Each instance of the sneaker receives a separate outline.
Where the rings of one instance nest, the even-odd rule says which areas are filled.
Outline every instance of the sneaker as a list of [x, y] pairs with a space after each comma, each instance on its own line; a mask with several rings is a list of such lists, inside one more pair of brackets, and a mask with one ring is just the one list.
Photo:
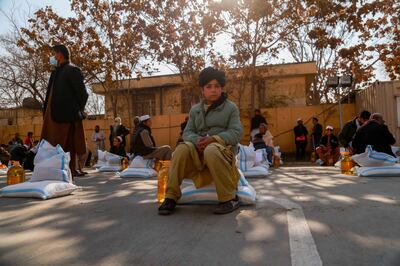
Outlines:
[[320, 165], [321, 167], [324, 163], [325, 162], [320, 159], [317, 159], [319, 160], [316, 160], [316, 164]]
[[172, 214], [176, 206], [176, 204], [175, 200], [167, 198], [166, 198], [163, 203], [159, 206], [158, 210], [158, 214], [161, 215], [168, 215]]
[[238, 208], [239, 208], [239, 198], [236, 196], [235, 198], [229, 201], [220, 203], [214, 211], [214, 214], [226, 214], [232, 212]]

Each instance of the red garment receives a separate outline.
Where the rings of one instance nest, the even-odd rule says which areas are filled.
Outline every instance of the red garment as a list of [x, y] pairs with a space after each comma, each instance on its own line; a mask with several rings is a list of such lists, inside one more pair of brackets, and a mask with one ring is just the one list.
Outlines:
[[24, 142], [24, 145], [27, 146], [28, 150], [30, 150], [33, 146], [33, 142], [31, 138], [27, 137], [26, 138]]

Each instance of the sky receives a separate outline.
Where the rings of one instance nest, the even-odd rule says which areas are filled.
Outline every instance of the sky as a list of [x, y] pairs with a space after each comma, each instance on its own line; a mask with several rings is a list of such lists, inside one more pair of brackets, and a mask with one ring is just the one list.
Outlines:
[[[43, 7], [48, 6], [52, 6], [55, 11], [60, 14], [67, 16], [71, 14], [70, 9], [70, 5], [68, 0], [0, 0], [0, 8], [8, 14], [10, 14], [13, 9], [17, 10], [17, 17], [20, 19], [27, 16], [29, 12], [32, 13], [36, 10]], [[0, 33], [6, 33], [10, 29], [10, 25], [9, 21], [5, 18], [3, 14], [0, 14], [0, 25], [3, 25], [0, 28]]]
[[[50, 6], [60, 15], [66, 17], [72, 15], [70, 8], [70, 4], [68, 0], [0, 0], [0, 9], [7, 14], [11, 14], [13, 10], [16, 10], [16, 16], [20, 21], [21, 24], [23, 21], [30, 14], [34, 13], [34, 11], [38, 9], [46, 6]], [[219, 51], [224, 51], [228, 52], [231, 49], [229, 44], [229, 40], [223, 37], [220, 37], [214, 47]], [[11, 29], [11, 25], [5, 16], [1, 12], [0, 15], [0, 34], [7, 33]], [[375, 72], [377, 80], [387, 80], [388, 78], [383, 68], [383, 64], [380, 64]], [[285, 62], [288, 63], [292, 60], [283, 52], [278, 60], [274, 60], [273, 64]], [[155, 75], [164, 74], [168, 74], [172, 73], [171, 69], [165, 66], [158, 66], [159, 72]]]

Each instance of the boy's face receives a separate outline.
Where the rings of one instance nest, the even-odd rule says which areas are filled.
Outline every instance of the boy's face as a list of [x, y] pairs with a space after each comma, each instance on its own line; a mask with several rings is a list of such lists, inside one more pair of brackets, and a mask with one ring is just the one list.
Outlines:
[[202, 88], [203, 94], [204, 97], [207, 104], [211, 104], [218, 100], [220, 97], [222, 93], [222, 88], [221, 86], [216, 79], [213, 79]]

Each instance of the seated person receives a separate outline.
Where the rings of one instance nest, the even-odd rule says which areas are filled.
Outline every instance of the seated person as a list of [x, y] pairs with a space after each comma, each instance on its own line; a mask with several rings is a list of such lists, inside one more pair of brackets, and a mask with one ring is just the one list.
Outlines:
[[27, 136], [24, 142], [24, 144], [28, 151], [29, 150], [32, 148], [33, 148], [33, 132], [28, 132]]
[[252, 142], [255, 150], [262, 149], [266, 149], [268, 161], [272, 163], [274, 153], [273, 142], [273, 137], [269, 130], [268, 131], [267, 124], [262, 122], [259, 126], [259, 132], [261, 133], [257, 133], [254, 137]]
[[113, 145], [110, 150], [110, 154], [111, 153], [118, 155], [122, 157], [124, 157], [128, 158], [128, 157], [125, 150], [124, 146], [122, 145], [123, 141], [122, 137], [118, 136], [113, 138]]
[[169, 177], [166, 192], [165, 200], [159, 208], [157, 212], [161, 215], [168, 215], [173, 213], [176, 203], [181, 196], [181, 184], [184, 178], [191, 178], [197, 189], [214, 182], [216, 188], [219, 204], [213, 213], [220, 214], [230, 213], [239, 207], [239, 201], [236, 195], [239, 177], [239, 173], [235, 164], [235, 158], [238, 148], [237, 146], [242, 136], [243, 130], [240, 120], [239, 110], [233, 102], [227, 99], [227, 94], [222, 91], [225, 84], [225, 72], [209, 67], [202, 70], [199, 76], [199, 83], [204, 99], [199, 103], [193, 106], [190, 111], [188, 122], [183, 133], [183, 142], [179, 144], [173, 154], [169, 172]]
[[386, 125], [381, 114], [375, 113], [371, 115], [370, 120], [366, 122], [363, 126], [358, 129], [356, 133], [352, 142], [353, 150], [354, 154], [364, 153], [367, 146], [371, 145], [373, 150], [380, 152], [386, 153], [390, 155], [395, 157], [391, 148], [391, 147], [396, 141]]
[[356, 132], [363, 124], [369, 120], [370, 116], [370, 112], [363, 110], [365, 111], [360, 112], [360, 114], [352, 120], [347, 122], [343, 127], [338, 136], [339, 141], [341, 145], [345, 148], [349, 149], [351, 152], [352, 148], [352, 141]]
[[151, 127], [152, 123], [150, 115], [145, 115], [140, 117], [140, 122], [133, 138], [132, 150], [135, 155], [139, 155], [146, 159], [148, 159], [171, 160], [172, 150], [169, 145], [164, 145], [157, 148], [153, 137], [151, 133]]
[[333, 134], [333, 127], [328, 125], [326, 128], [326, 134], [321, 138], [320, 145], [317, 147], [316, 152], [317, 153], [319, 158], [316, 162], [322, 165], [330, 165], [329, 160], [329, 158], [332, 158], [332, 165], [339, 160], [340, 154], [339, 143], [338, 138], [334, 135]]
[[8, 165], [8, 163], [10, 159], [10, 154], [7, 149], [7, 146], [3, 144], [2, 144], [0, 148], [0, 160], [2, 164]]
[[19, 165], [23, 165], [23, 161], [24, 161], [27, 155], [28, 150], [27, 149], [24, 145], [17, 143], [19, 144], [14, 145], [14, 146], [10, 151], [10, 160], [15, 161], [17, 161], [21, 164]]

